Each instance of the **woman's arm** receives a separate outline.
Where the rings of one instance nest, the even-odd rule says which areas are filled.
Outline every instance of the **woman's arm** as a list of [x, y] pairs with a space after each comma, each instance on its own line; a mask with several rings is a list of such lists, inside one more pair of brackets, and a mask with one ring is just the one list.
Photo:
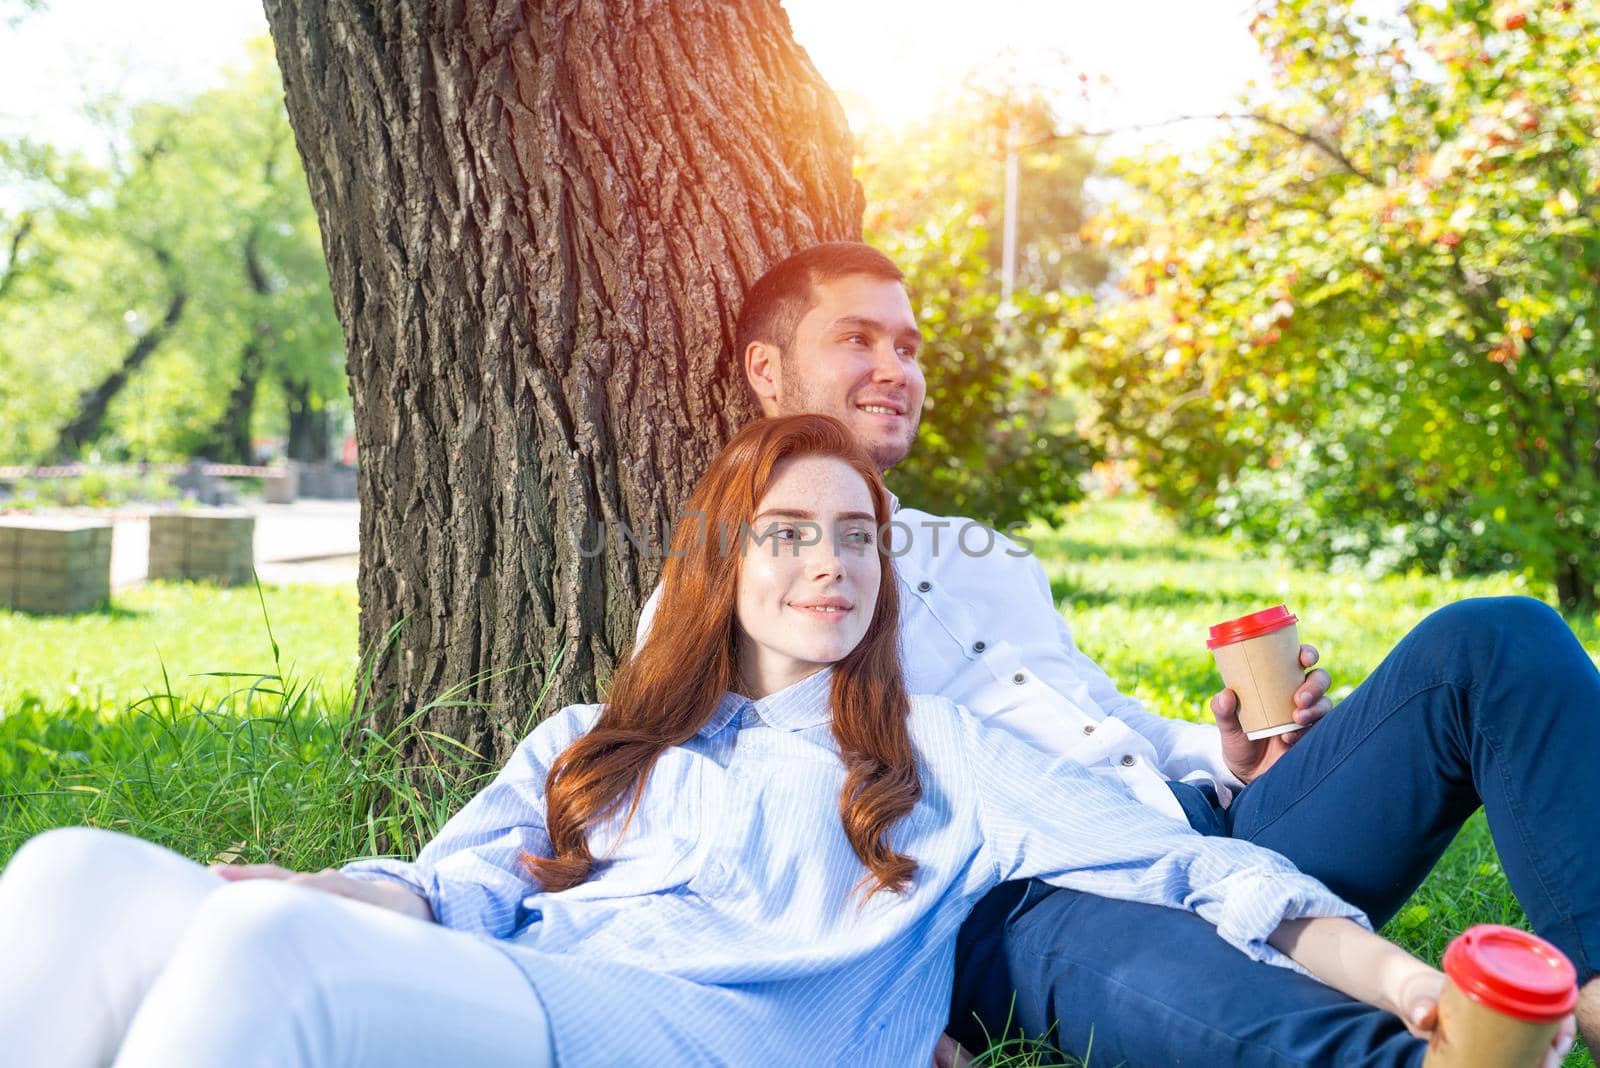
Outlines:
[[335, 895], [376, 905], [430, 923], [437, 922], [428, 900], [397, 881], [356, 879], [331, 868], [312, 873], [298, 872], [270, 864], [213, 865], [211, 869], [229, 882], [253, 879], [276, 879], [305, 886]]
[[1418, 1037], [1426, 1037], [1434, 1027], [1433, 1015], [1445, 981], [1443, 973], [1421, 961], [1403, 949], [1344, 917], [1292, 919], [1279, 924], [1268, 942], [1322, 982], [1352, 998], [1394, 1013]]
[[[1344, 918], [1317, 918], [1284, 921], [1270, 937], [1269, 942], [1322, 982], [1351, 997], [1397, 1015], [1412, 1034], [1427, 1039], [1438, 1026], [1438, 1006], [1446, 976], [1398, 946]], [[1573, 1043], [1576, 1027], [1574, 1016], [1563, 1019], [1544, 1058], [1542, 1068], [1558, 1068]]]
[[544, 721], [521, 743], [493, 781], [455, 814], [412, 862], [383, 858], [358, 861], [339, 868], [301, 874], [275, 865], [242, 865], [213, 868], [226, 879], [273, 878], [302, 883], [319, 890], [370, 903], [454, 929], [481, 932], [497, 937], [508, 937], [524, 919], [523, 899], [539, 887], [522, 865], [522, 854], [547, 855], [550, 846], [545, 830], [544, 789], [548, 768], [557, 754], [591, 726], [600, 706], [571, 706]]

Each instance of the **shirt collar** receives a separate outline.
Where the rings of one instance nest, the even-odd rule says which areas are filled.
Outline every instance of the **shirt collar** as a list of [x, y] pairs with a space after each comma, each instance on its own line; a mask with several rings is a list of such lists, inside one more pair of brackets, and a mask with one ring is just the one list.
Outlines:
[[768, 725], [779, 729], [792, 731], [828, 723], [832, 717], [831, 690], [833, 671], [831, 666], [822, 669], [802, 680], [754, 702], [755, 712]]
[[729, 690], [722, 695], [717, 708], [697, 734], [708, 738], [720, 731], [738, 716], [745, 708], [754, 705], [750, 699]]
[[899, 497], [892, 491], [888, 490], [886, 485], [885, 489], [889, 500], [889, 510], [892, 515], [898, 512], [900, 505]]
[[831, 698], [832, 666], [824, 668], [802, 680], [763, 698], [754, 700], [730, 691], [724, 694], [717, 709], [699, 733], [704, 736], [714, 735], [747, 711], [775, 730], [795, 731], [821, 725], [830, 721], [832, 715]]

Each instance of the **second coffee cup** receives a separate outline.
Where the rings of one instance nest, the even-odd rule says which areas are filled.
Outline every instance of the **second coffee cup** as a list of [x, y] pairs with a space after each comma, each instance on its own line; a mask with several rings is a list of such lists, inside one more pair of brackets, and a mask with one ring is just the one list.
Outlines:
[[1294, 719], [1295, 706], [1294, 694], [1304, 681], [1304, 672], [1299, 659], [1300, 644], [1296, 618], [1283, 604], [1212, 626], [1207, 644], [1214, 657], [1226, 686], [1239, 697], [1239, 720], [1248, 738], [1256, 741], [1303, 728]]
[[1535, 1068], [1543, 1061], [1562, 1019], [1574, 1009], [1578, 996], [1575, 968], [1558, 948], [1528, 932], [1495, 924], [1472, 927], [1449, 943], [1442, 965], [1448, 979], [1440, 998], [1438, 1023], [1424, 1060], [1424, 1068]]

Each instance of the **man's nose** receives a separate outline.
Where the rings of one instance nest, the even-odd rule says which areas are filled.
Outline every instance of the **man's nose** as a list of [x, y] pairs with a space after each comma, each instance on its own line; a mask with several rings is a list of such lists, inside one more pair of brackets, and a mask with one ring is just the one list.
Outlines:
[[874, 365], [874, 380], [899, 384], [906, 382], [905, 366], [896, 349], [895, 343], [892, 339], [881, 343], [876, 347]]

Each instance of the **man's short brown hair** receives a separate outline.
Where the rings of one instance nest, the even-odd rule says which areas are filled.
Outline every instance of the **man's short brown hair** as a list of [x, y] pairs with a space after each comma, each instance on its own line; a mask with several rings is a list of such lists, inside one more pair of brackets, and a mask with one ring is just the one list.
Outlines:
[[787, 352], [793, 343], [799, 321], [816, 303], [815, 286], [841, 278], [860, 275], [904, 284], [904, 275], [886, 255], [871, 246], [858, 242], [829, 242], [811, 246], [791, 255], [764, 273], [749, 290], [736, 323], [736, 356], [742, 362], [750, 344], [759, 341], [774, 345], [782, 352]]

